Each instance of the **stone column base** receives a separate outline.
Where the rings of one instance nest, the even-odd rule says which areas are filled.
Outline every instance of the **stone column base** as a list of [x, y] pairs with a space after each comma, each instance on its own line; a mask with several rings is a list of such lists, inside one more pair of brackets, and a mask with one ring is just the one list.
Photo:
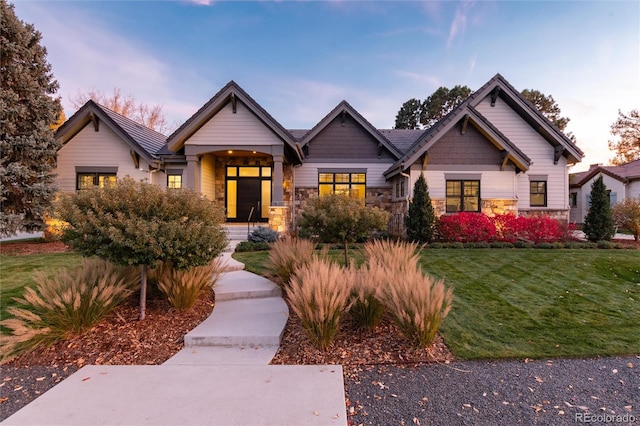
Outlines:
[[287, 224], [288, 210], [288, 206], [269, 206], [269, 225], [270, 229], [277, 231], [281, 234], [287, 233], [288, 229]]

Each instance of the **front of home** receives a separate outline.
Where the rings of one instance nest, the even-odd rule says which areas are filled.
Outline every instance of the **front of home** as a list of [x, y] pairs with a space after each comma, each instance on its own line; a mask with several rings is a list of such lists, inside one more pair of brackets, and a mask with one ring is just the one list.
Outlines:
[[71, 117], [57, 132], [63, 143], [57, 159], [58, 186], [64, 191], [75, 191], [91, 185], [105, 186], [127, 175], [168, 188], [192, 188], [225, 209], [227, 222], [263, 222], [280, 231], [295, 229], [296, 218], [308, 198], [341, 192], [392, 212], [391, 232], [401, 233], [413, 185], [422, 172], [425, 176], [436, 211], [441, 214], [463, 211], [479, 211], [491, 214], [509, 212], [526, 215], [545, 214], [569, 221], [568, 166], [579, 162], [583, 156], [581, 151], [498, 74], [439, 122], [426, 130], [377, 129], [346, 101], [342, 101], [310, 130], [286, 129], [232, 80], [170, 136], [165, 137], [90, 101]]

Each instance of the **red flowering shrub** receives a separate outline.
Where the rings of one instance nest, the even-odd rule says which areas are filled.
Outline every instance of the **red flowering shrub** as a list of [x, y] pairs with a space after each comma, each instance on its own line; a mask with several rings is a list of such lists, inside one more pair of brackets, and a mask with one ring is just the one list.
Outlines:
[[437, 227], [439, 238], [444, 241], [449, 242], [488, 242], [494, 240], [496, 233], [496, 228], [490, 219], [485, 214], [479, 213], [461, 212], [456, 214], [443, 216], [439, 219]]
[[452, 215], [443, 216], [439, 219], [438, 228], [438, 235], [441, 240], [447, 242], [490, 242], [494, 241], [514, 243], [519, 239], [527, 240], [535, 243], [563, 241], [570, 240], [574, 225], [565, 225], [547, 215], [537, 216], [517, 216], [513, 213], [499, 214], [492, 217], [479, 213], [462, 212]]

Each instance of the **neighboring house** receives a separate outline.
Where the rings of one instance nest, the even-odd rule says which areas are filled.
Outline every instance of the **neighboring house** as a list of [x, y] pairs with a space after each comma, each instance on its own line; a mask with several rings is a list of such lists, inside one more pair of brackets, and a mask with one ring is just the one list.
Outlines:
[[612, 207], [618, 202], [628, 198], [640, 198], [640, 160], [636, 160], [625, 164], [617, 166], [604, 166], [600, 164], [594, 164], [586, 171], [569, 175], [570, 183], [570, 205], [571, 209], [570, 218], [570, 222], [582, 224], [587, 213], [590, 203], [591, 184], [601, 176], [609, 194]]
[[308, 198], [338, 192], [362, 199], [367, 205], [383, 207], [393, 213], [392, 232], [403, 232], [403, 219], [415, 180], [424, 173], [438, 215], [462, 211], [480, 211], [490, 214], [511, 211], [519, 215], [546, 214], [565, 220], [569, 220], [568, 165], [578, 163], [584, 155], [579, 148], [528, 102], [499, 73], [439, 122], [427, 130], [377, 129], [347, 102], [342, 101], [310, 130], [287, 130], [232, 80], [170, 136], [165, 137], [92, 102], [88, 102], [57, 131], [64, 144], [58, 154], [58, 184], [65, 191], [81, 189], [88, 183], [103, 185], [127, 174], [169, 188], [187, 187], [197, 190], [225, 209], [227, 222], [263, 221], [281, 232], [295, 226], [296, 217]]

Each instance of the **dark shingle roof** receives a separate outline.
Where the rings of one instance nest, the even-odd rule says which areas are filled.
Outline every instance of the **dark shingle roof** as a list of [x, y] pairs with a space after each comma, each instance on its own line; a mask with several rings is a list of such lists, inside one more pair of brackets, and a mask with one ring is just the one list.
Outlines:
[[303, 138], [309, 131], [308, 129], [287, 129], [288, 132], [295, 138], [297, 142], [300, 142]]
[[404, 155], [408, 150], [416, 141], [426, 130], [422, 129], [381, 129], [380, 132]]
[[620, 181], [640, 179], [640, 159], [616, 166], [608, 166], [594, 165], [587, 171], [575, 173], [569, 175], [570, 185], [574, 187], [579, 187], [583, 185], [600, 172]]
[[158, 153], [166, 144], [166, 136], [142, 125], [122, 115], [117, 113], [102, 105], [96, 103], [97, 106], [106, 114], [125, 132], [134, 139], [136, 143], [152, 156], [155, 157]]

